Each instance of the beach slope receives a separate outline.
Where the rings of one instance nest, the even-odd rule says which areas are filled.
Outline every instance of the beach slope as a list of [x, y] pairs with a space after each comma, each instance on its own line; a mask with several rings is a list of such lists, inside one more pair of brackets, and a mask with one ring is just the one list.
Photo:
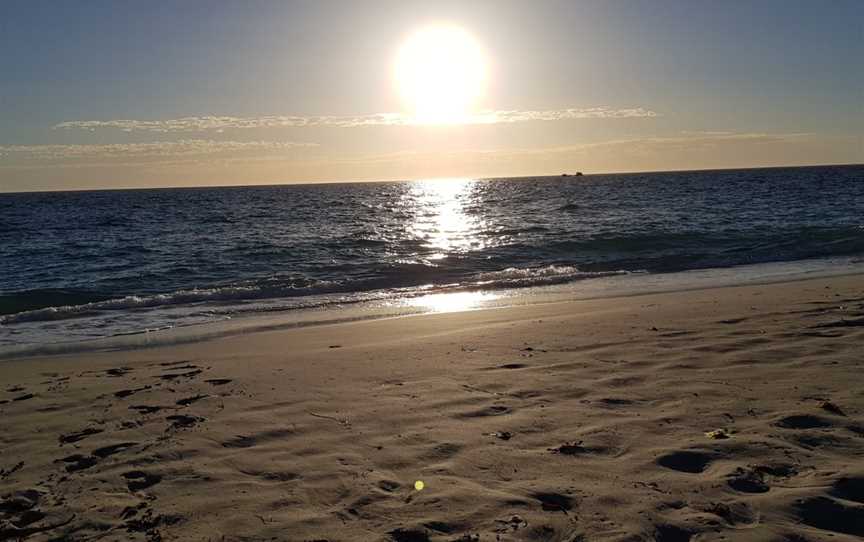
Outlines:
[[852, 541], [864, 536], [864, 276], [846, 277], [386, 319], [242, 335], [177, 346], [0, 361], [0, 540], [394, 540], [398, 541], [513, 540], [662, 540]]

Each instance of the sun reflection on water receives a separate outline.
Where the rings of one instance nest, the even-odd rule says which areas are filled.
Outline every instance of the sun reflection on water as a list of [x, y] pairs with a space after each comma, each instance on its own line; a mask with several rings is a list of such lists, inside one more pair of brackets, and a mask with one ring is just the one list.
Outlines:
[[435, 252], [427, 255], [428, 259], [442, 259], [453, 253], [462, 253], [487, 247], [484, 238], [481, 234], [486, 226], [484, 220], [468, 211], [476, 202], [476, 180], [464, 178], [444, 179], [414, 182], [407, 197], [414, 208], [414, 219], [409, 228], [409, 232], [416, 238], [422, 241], [425, 248]]

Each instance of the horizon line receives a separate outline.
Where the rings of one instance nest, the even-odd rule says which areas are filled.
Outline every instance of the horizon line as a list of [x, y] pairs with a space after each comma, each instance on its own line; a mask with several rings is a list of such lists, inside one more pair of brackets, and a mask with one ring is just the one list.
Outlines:
[[[91, 192], [126, 191], [165, 190], [200, 189], [231, 188], [255, 188], [298, 185], [307, 186], [342, 184], [386, 183], [437, 181], [443, 181], [455, 179], [470, 179], [478, 181], [486, 181], [510, 179], [515, 180], [543, 178], [561, 178], [566, 175], [568, 179], [574, 179], [576, 171], [556, 174], [525, 175], [513, 176], [464, 177], [454, 176], [405, 179], [347, 180], [332, 180], [301, 182], [279, 182], [259, 184], [240, 184], [204, 185], [185, 186], [181, 185], [171, 186], [99, 188], [29, 190], [21, 191], [5, 191], [0, 188], [0, 195], [28, 194], [39, 193], [68, 193]], [[790, 165], [779, 165], [744, 167], [731, 167], [684, 169], [619, 171], [613, 172], [591, 173], [580, 172], [582, 177], [634, 174], [703, 172], [708, 171], [728, 171], [797, 168], [840, 167], [864, 167], [864, 162], [858, 163], [837, 163]]]

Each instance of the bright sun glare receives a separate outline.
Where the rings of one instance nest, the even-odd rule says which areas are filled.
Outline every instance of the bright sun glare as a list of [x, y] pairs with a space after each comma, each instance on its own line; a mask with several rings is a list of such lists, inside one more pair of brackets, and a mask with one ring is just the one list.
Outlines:
[[412, 35], [402, 46], [397, 56], [395, 66], [395, 79], [401, 97], [412, 111], [416, 122], [427, 124], [444, 124], [465, 122], [470, 115], [472, 108], [483, 94], [487, 69], [485, 55], [479, 43], [466, 30], [453, 26], [442, 25], [423, 28]]

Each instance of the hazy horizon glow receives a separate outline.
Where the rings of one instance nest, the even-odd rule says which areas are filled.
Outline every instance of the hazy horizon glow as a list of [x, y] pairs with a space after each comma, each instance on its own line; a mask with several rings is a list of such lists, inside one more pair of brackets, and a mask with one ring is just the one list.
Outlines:
[[578, 171], [598, 173], [864, 162], [864, 110], [862, 104], [864, 42], [859, 37], [864, 3], [842, 0], [823, 6], [803, 1], [712, 4], [665, 0], [650, 4], [585, 0], [437, 2], [382, 0], [372, 3], [293, 3], [257, 1], [245, 8], [230, 2], [157, 3], [149, 7], [98, 0], [77, 6], [35, 1], [8, 0], [0, 6], [3, 81], [0, 104], [0, 191], [283, 183], [547, 175]]

